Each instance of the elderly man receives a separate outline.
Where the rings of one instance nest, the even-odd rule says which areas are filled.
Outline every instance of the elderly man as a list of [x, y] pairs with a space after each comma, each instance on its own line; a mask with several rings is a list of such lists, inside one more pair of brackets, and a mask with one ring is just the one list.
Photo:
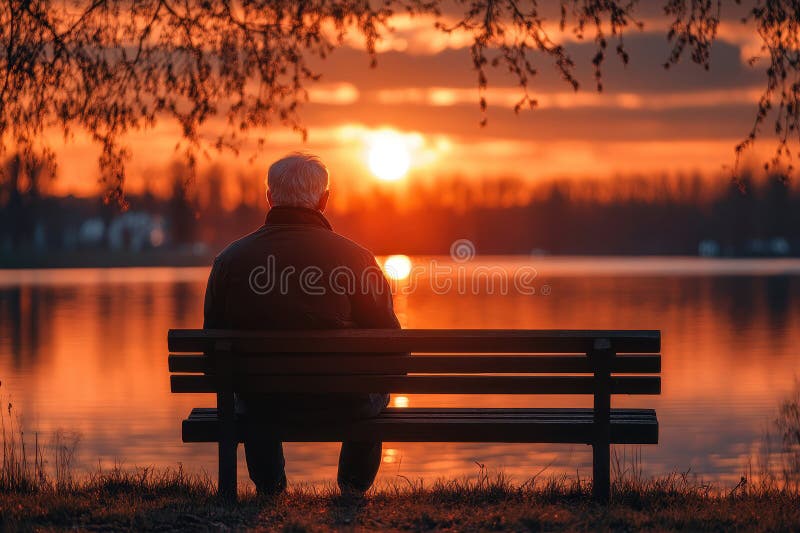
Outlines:
[[[225, 329], [261, 329], [400, 328], [393, 309], [390, 289], [370, 252], [352, 241], [334, 232], [323, 214], [329, 198], [329, 172], [317, 156], [295, 153], [273, 163], [267, 177], [267, 197], [270, 208], [263, 226], [227, 246], [215, 259], [206, 290], [204, 328]], [[388, 394], [262, 395], [237, 395], [237, 410], [244, 416], [248, 426], [244, 445], [249, 474], [260, 494], [278, 494], [286, 488], [285, 464], [281, 442], [267, 439], [257, 431], [259, 424], [282, 420], [310, 423], [320, 420], [347, 420], [376, 416], [389, 402]], [[381, 442], [343, 442], [341, 448], [337, 481], [343, 492], [363, 493], [372, 485], [381, 461]]]

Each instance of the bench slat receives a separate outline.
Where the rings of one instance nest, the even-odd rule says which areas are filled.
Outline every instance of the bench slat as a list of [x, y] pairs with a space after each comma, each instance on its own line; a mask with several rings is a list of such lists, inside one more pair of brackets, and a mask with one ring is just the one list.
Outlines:
[[[285, 442], [336, 442], [344, 440], [380, 440], [392, 442], [499, 442], [590, 443], [593, 437], [593, 413], [591, 409], [416, 409], [391, 409], [377, 418], [355, 422], [331, 424], [266, 424], [261, 431]], [[658, 422], [654, 410], [611, 409], [611, 442], [623, 444], [653, 444], [658, 442]], [[183, 421], [183, 442], [216, 442], [220, 434], [215, 409], [194, 409], [188, 419]], [[243, 426], [237, 423], [238, 439], [242, 442]]]
[[[463, 418], [484, 418], [488, 416], [495, 418], [525, 419], [533, 412], [540, 418], [564, 419], [580, 415], [593, 417], [593, 408], [440, 408], [408, 408], [388, 407], [380, 414], [381, 418], [396, 420], [407, 418], [419, 418], [423, 416], [430, 418], [444, 418], [448, 419]], [[616, 410], [614, 414], [616, 419], [623, 419], [638, 420], [651, 418], [655, 410], [649, 409], [624, 408]], [[217, 408], [193, 408], [190, 418], [194, 420], [209, 418], [216, 419], [217, 415]]]
[[211, 351], [215, 342], [220, 340], [231, 341], [235, 352], [371, 352], [390, 353], [394, 352], [477, 353], [533, 353], [585, 353], [591, 349], [595, 339], [608, 339], [616, 353], [660, 353], [660, 332], [656, 330], [480, 330], [458, 329], [404, 329], [284, 331], [233, 331], [219, 330], [173, 329], [168, 334], [168, 348], [174, 352], [200, 352]]
[[[253, 356], [236, 358], [235, 371], [245, 374], [307, 374], [310, 370], [317, 374], [392, 374], [415, 373], [589, 373], [593, 371], [590, 360], [584, 355], [534, 356], [504, 355], [480, 356], [457, 354], [441, 356], [429, 355], [397, 356], [381, 354], [363, 354], [355, 356], [345, 355], [265, 354], [259, 357]], [[661, 355], [630, 354], [616, 356], [612, 362], [612, 373], [659, 373], [661, 369]], [[209, 359], [203, 355], [180, 355], [170, 354], [169, 359], [170, 372], [187, 373], [204, 373], [210, 368]]]
[[[421, 375], [399, 376], [340, 376], [333, 379], [329, 376], [310, 375], [296, 376], [240, 376], [234, 378], [234, 390], [238, 392], [303, 393], [355, 393], [385, 391], [390, 392], [441, 394], [594, 394], [594, 378], [590, 376], [454, 376]], [[611, 394], [660, 394], [660, 376], [616, 376], [611, 378]], [[213, 377], [205, 375], [190, 375], [174, 374], [170, 377], [172, 393], [185, 393], [218, 392]]]

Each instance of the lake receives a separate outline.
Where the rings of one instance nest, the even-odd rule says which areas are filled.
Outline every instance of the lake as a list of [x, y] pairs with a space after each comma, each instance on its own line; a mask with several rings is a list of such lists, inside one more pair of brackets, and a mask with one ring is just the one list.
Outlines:
[[[662, 396], [614, 397], [614, 407], [655, 407], [660, 421], [660, 444], [625, 449], [625, 453], [640, 452], [644, 472], [655, 475], [687, 470], [711, 482], [735, 483], [751, 462], [755, 464], [781, 402], [795, 392], [800, 369], [800, 259], [763, 259], [483, 257], [471, 260], [465, 273], [468, 284], [477, 267], [498, 267], [509, 273], [534, 268], [533, 293], [487, 286], [465, 291], [441, 291], [422, 281], [409, 291], [398, 285], [394, 305], [404, 328], [662, 329]], [[0, 397], [11, 402], [29, 438], [37, 432], [40, 442], [50, 442], [56, 432], [78, 440], [76, 464], [80, 472], [113, 466], [182, 466], [189, 471], [216, 474], [216, 446], [180, 443], [180, 422], [194, 406], [213, 406], [212, 395], [171, 395], [167, 367], [166, 329], [200, 327], [207, 268], [132, 268], [128, 269], [0, 270]], [[461, 444], [385, 443], [381, 480], [447, 477], [476, 474], [478, 463], [522, 481], [537, 473], [591, 476], [591, 448], [579, 445]], [[506, 406], [591, 405], [591, 397], [509, 396], [395, 396], [394, 406], [490, 406], [502, 401]], [[293, 482], [334, 481], [338, 444], [287, 444], [287, 473]], [[447, 264], [448, 258], [411, 258], [412, 265], [428, 273], [434, 261]], [[247, 479], [240, 446], [240, 478]]]

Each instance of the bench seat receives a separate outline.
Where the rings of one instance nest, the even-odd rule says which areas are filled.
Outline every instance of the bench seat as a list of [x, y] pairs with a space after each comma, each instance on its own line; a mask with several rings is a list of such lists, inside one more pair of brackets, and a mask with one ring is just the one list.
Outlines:
[[[280, 424], [265, 426], [263, 430], [285, 442], [337, 442], [345, 440], [379, 440], [391, 442], [436, 442], [579, 443], [592, 444], [595, 433], [593, 408], [478, 408], [474, 409], [456, 408], [388, 408], [379, 417], [345, 424], [327, 425], [317, 423], [300, 425]], [[656, 444], [658, 440], [658, 424], [655, 409], [612, 409], [610, 415], [611, 444]], [[216, 442], [220, 440], [219, 424], [216, 408], [195, 408], [182, 425], [183, 442]], [[237, 442], [243, 442], [242, 426], [237, 419]]]

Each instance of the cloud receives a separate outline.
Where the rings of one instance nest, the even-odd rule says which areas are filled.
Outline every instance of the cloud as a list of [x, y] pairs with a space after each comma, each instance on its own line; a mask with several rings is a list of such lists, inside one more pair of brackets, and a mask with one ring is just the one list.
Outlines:
[[359, 100], [360, 94], [359, 90], [352, 83], [342, 82], [337, 83], [328, 83], [316, 84], [308, 88], [309, 100], [319, 104], [338, 105], [347, 105], [355, 103]]
[[[604, 87], [606, 92], [639, 92], [660, 93], [732, 88], [753, 87], [763, 83], [764, 75], [762, 67], [750, 67], [743, 60], [742, 46], [720, 39], [714, 45], [709, 72], [687, 60], [667, 70], [662, 67], [670, 48], [663, 33], [644, 33], [629, 35], [624, 42], [632, 60], [626, 67], [614, 56], [613, 48], [604, 66]], [[345, 47], [337, 50], [324, 61], [315, 61], [313, 65], [326, 82], [352, 82], [361, 92], [398, 88], [428, 87], [477, 88], [477, 78], [467, 49], [446, 49], [434, 54], [420, 55], [394, 51], [379, 54], [377, 58], [378, 66], [374, 69], [369, 68], [369, 59], [364, 52]], [[570, 88], [559, 76], [549, 58], [534, 52], [532, 61], [539, 73], [529, 81], [533, 92], [560, 92]], [[575, 73], [583, 90], [594, 90], [594, 84], [591, 60], [595, 53], [594, 44], [585, 43], [570, 43], [567, 48], [577, 62]], [[517, 81], [500, 67], [489, 69], [489, 86], [494, 87], [514, 87]]]
[[[437, 54], [449, 49], [461, 49], [470, 47], [475, 41], [475, 32], [458, 26], [466, 11], [465, 6], [446, 6], [442, 15], [438, 17], [429, 14], [413, 16], [401, 12], [389, 18], [389, 31], [384, 31], [375, 44], [376, 50], [381, 53], [393, 51], [416, 55], [426, 55]], [[742, 45], [749, 53], [759, 48], [760, 39], [754, 27], [741, 21], [749, 11], [748, 7], [734, 5], [720, 11], [720, 22], [717, 30], [719, 37], [737, 45]], [[579, 35], [569, 23], [563, 32], [560, 26], [560, 7], [553, 5], [549, 7], [546, 3], [538, 8], [542, 28], [541, 37], [554, 43], [568, 45], [591, 42], [596, 38], [596, 28], [590, 24]], [[635, 21], [621, 32], [626, 40], [644, 31], [665, 38], [675, 18], [665, 16], [663, 3], [640, 3], [635, 11]], [[360, 50], [366, 50], [366, 40], [353, 25], [345, 35], [344, 46]], [[529, 47], [536, 44], [509, 26], [504, 36], [505, 42], [510, 43], [526, 40]], [[618, 41], [606, 19], [601, 24], [602, 32], [614, 47]], [[336, 27], [326, 28], [330, 38], [336, 35]], [[445, 31], [436, 27], [437, 23], [451, 31]], [[473, 21], [481, 24], [480, 14]], [[635, 24], [640, 22], [642, 30]]]
[[390, 126], [402, 130], [490, 139], [498, 137], [534, 140], [637, 140], [641, 141], [675, 139], [728, 139], [732, 144], [747, 134], [755, 111], [752, 105], [737, 103], [702, 107], [654, 106], [657, 108], [617, 107], [577, 107], [565, 108], [553, 107], [515, 113], [510, 108], [498, 106], [490, 107], [487, 114], [488, 125], [482, 129], [479, 124], [482, 117], [477, 105], [434, 106], [419, 104], [406, 104], [390, 105], [365, 101], [353, 106], [309, 106], [303, 111], [307, 124], [313, 127], [334, 127], [345, 121], [359, 122], [370, 127]]
[[[718, 90], [647, 95], [649, 94], [615, 92], [609, 93], [587, 92], [550, 92], [533, 94], [537, 102], [536, 109], [610, 108], [629, 109], [649, 109], [653, 110], [670, 109], [711, 107], [724, 104], [755, 104], [761, 94], [760, 89], [740, 89]], [[392, 105], [412, 104], [444, 107], [467, 104], [474, 104], [478, 101], [479, 93], [475, 88], [417, 87], [416, 88], [386, 89], [377, 91], [372, 95], [378, 103]], [[519, 88], [488, 88], [484, 94], [490, 106], [513, 108], [519, 103], [523, 94]]]

